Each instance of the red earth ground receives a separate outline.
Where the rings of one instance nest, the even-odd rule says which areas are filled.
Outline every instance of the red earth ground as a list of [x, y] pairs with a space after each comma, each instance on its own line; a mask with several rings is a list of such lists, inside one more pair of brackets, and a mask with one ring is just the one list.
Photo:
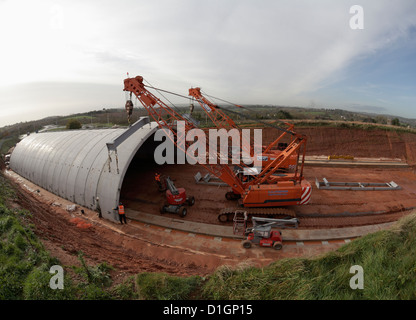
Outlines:
[[[394, 221], [406, 211], [416, 208], [416, 175], [412, 168], [351, 168], [311, 167], [307, 166], [305, 170], [305, 178], [311, 182], [313, 190], [311, 200], [308, 205], [293, 207], [300, 222], [300, 228], [329, 228], [365, 225]], [[201, 167], [188, 165], [167, 165], [160, 167], [146, 166], [125, 178], [122, 202], [128, 207], [135, 210], [159, 215], [160, 205], [165, 201], [165, 193], [158, 192], [156, 184], [152, 180], [155, 170], [163, 174], [171, 177], [177, 187], [185, 187], [188, 195], [194, 196], [196, 200], [194, 205], [188, 211], [187, 219], [197, 222], [216, 224], [224, 224], [218, 221], [217, 217], [221, 209], [229, 207], [237, 207], [237, 201], [226, 200], [225, 193], [230, 189], [223, 187], [196, 184], [194, 176], [198, 171], [205, 175], [206, 171], [201, 171]], [[321, 182], [324, 177], [331, 182], [368, 182], [381, 183], [393, 181], [403, 188], [399, 190], [389, 191], [345, 191], [323, 190], [317, 189], [315, 185], [315, 177]], [[141, 180], [152, 181], [153, 184], [141, 184], [136, 182]], [[179, 217], [172, 213], [165, 213], [165, 216]]]
[[[201, 235], [191, 236], [186, 233], [150, 226], [130, 220], [128, 225], [122, 225], [98, 218], [96, 212], [85, 209], [83, 215], [79, 208], [74, 212], [68, 212], [65, 208], [69, 202], [41, 189], [11, 172], [6, 174], [17, 187], [18, 200], [13, 205], [25, 208], [31, 212], [36, 231], [48, 250], [65, 265], [78, 265], [77, 253], [81, 250], [89, 263], [96, 264], [104, 261], [116, 268], [115, 278], [146, 271], [164, 272], [177, 275], [207, 275], [223, 264], [234, 266], [245, 263], [262, 266], [281, 258], [299, 256], [312, 256], [337, 248], [340, 244], [308, 246], [285, 246], [281, 252], [264, 248], [242, 249], [240, 241], [224, 239], [220, 241]], [[307, 156], [347, 155], [369, 158], [386, 158], [407, 162], [410, 166], [405, 168], [379, 167], [351, 167], [305, 166], [305, 176], [313, 186], [312, 198], [308, 205], [295, 208], [301, 222], [300, 228], [325, 228], [367, 225], [394, 221], [416, 208], [416, 176], [414, 167], [416, 160], [416, 135], [382, 130], [357, 130], [333, 128], [300, 128], [296, 131], [308, 135]], [[228, 188], [195, 184], [194, 175], [198, 172], [205, 174], [202, 167], [185, 165], [172, 165], [158, 166], [150, 164], [139, 163], [132, 165], [123, 184], [122, 199], [129, 208], [159, 215], [159, 209], [165, 194], [158, 192], [154, 179], [155, 170], [172, 177], [177, 187], [185, 187], [188, 193], [196, 198], [196, 202], [184, 219], [218, 225], [217, 215], [219, 210], [231, 204], [223, 195]], [[321, 181], [326, 177], [329, 181], [370, 182], [386, 182], [395, 181], [403, 189], [391, 191], [338, 191], [318, 190], [314, 184], [316, 178]], [[266, 143], [277, 133], [266, 128], [263, 136]], [[79, 224], [80, 219], [86, 222]]]

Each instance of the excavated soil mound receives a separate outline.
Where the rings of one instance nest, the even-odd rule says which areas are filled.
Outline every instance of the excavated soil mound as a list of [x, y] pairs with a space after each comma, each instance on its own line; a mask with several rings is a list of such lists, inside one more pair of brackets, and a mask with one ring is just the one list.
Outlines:
[[[416, 165], [416, 134], [407, 132], [400, 132], [387, 130], [377, 129], [366, 130], [362, 129], [340, 128], [320, 127], [298, 127], [296, 132], [307, 136], [307, 155], [350, 155], [355, 157], [376, 158], [398, 158], [406, 161], [410, 165]], [[263, 144], [266, 145], [274, 140], [281, 134], [279, 130], [274, 128], [263, 128]]]

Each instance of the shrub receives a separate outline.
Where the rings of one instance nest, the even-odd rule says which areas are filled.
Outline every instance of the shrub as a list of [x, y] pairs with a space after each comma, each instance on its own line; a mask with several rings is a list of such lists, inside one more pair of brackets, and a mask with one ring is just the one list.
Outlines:
[[50, 281], [52, 276], [53, 276], [45, 266], [33, 269], [26, 278], [24, 282], [23, 293], [23, 298], [29, 300], [62, 300], [73, 299], [76, 292], [75, 288], [72, 284], [70, 279], [64, 276], [64, 289], [52, 289], [50, 286]]
[[135, 281], [133, 276], [131, 276], [122, 283], [121, 283], [112, 289], [112, 294], [111, 294], [114, 299], [120, 300], [124, 300], [139, 299], [139, 295], [135, 288]]
[[66, 128], [71, 130], [75, 129], [79, 129], [82, 128], [82, 125], [80, 121], [76, 119], [71, 119], [67, 122], [66, 127]]
[[395, 118], [391, 120], [391, 124], [395, 126], [400, 126], [400, 122], [398, 118]]

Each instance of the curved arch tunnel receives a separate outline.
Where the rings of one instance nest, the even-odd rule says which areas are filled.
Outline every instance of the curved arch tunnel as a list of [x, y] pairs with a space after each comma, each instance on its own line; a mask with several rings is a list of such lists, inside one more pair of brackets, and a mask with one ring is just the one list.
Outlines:
[[157, 128], [157, 123], [149, 121], [149, 117], [143, 117], [127, 129], [107, 129], [85, 130], [39, 133], [28, 136], [16, 145], [10, 159], [10, 167], [14, 172], [47, 190], [74, 203], [93, 210], [101, 210], [103, 218], [118, 221], [117, 212], [112, 209], [118, 205], [124, 178], [131, 163], [141, 159], [153, 157], [153, 151], [155, 147], [153, 136]]

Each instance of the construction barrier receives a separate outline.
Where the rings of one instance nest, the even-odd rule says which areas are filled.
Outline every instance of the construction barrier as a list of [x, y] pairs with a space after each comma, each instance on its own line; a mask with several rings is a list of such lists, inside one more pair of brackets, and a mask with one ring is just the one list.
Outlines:
[[81, 229], [89, 229], [93, 225], [80, 218], [73, 218], [69, 221], [72, 223], [76, 225], [76, 227], [80, 228]]

